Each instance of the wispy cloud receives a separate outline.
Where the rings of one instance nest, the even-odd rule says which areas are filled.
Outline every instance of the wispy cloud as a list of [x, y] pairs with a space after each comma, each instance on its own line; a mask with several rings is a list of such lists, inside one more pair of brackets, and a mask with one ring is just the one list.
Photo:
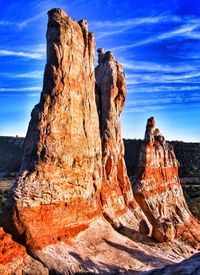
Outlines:
[[17, 23], [7, 20], [1, 20], [0, 22], [0, 26], [6, 26], [10, 25], [14, 25]]
[[15, 56], [28, 58], [33, 59], [41, 59], [43, 58], [43, 54], [31, 52], [16, 51], [6, 50], [2, 49], [4, 50], [0, 50], [0, 56]]
[[158, 75], [147, 74], [143, 75], [139, 74], [133, 74], [129, 77], [127, 79], [127, 85], [143, 84], [147, 84], [154, 83], [154, 84], [159, 83], [184, 83], [182, 84], [189, 83], [187, 84], [192, 83], [200, 84], [200, 73], [191, 73], [191, 74], [179, 76], [169, 75], [162, 75], [156, 74]]
[[40, 93], [30, 93], [32, 94], [27, 94], [27, 96], [32, 97], [39, 97], [40, 95]]
[[193, 106], [195, 104], [200, 104], [200, 94], [194, 94], [190, 97], [186, 97], [174, 94], [174, 96], [171, 96], [163, 98], [140, 99], [139, 99], [127, 102], [126, 104], [126, 108], [125, 113], [140, 112], [144, 112], [156, 110], [171, 109], [175, 107], [185, 106], [189, 105]]
[[41, 91], [42, 89], [43, 88], [36, 86], [32, 86], [34, 87], [20, 87], [22, 88], [18, 87], [12, 87], [4, 88], [0, 88], [0, 92], [19, 92], [34, 91]]
[[138, 73], [134, 73], [126, 76], [127, 78], [127, 85], [143, 84], [148, 83], [148, 84], [153, 83], [155, 84], [158, 83], [200, 83], [200, 72], [192, 71], [194, 72], [190, 72], [181, 74], [161, 74], [159, 73], [155, 74], [149, 73], [142, 74]]
[[[113, 21], [100, 21], [92, 22], [90, 23], [90, 27], [95, 30], [96, 35], [96, 39], [100, 39], [105, 37], [114, 35], [122, 33], [129, 31], [129, 30], [140, 26], [149, 25], [153, 25], [163, 23], [176, 22], [182, 22], [182, 21], [181, 17], [177, 16], [164, 16], [160, 15], [162, 16], [149, 17], [145, 17], [133, 18], [123, 20]], [[102, 31], [103, 28], [103, 30], [107, 29], [107, 31]]]
[[146, 106], [159, 105], [178, 104], [187, 103], [200, 102], [200, 95], [195, 94], [189, 97], [187, 97], [179, 95], [172, 94], [172, 96], [168, 96], [164, 98], [158, 98], [144, 99], [140, 99], [127, 102], [126, 104], [127, 108], [129, 106], [133, 107], [134, 106]]
[[162, 64], [154, 62], [147, 62], [135, 60], [131, 60], [126, 59], [126, 61], [122, 60], [121, 64], [122, 64], [124, 68], [133, 71], [153, 72], [166, 73], [182, 73], [190, 71], [199, 69], [200, 71], [200, 64], [194, 65], [187, 64], [183, 66], [183, 65], [181, 62], [180, 64], [176, 63], [175, 65], [173, 64]]
[[175, 22], [182, 22], [182, 18], [178, 16], [164, 16], [160, 15], [162, 16], [142, 17], [136, 17], [128, 19], [121, 20], [115, 21], [100, 21], [90, 22], [90, 26], [93, 28], [106, 28], [113, 27], [111, 28], [122, 27], [135, 27], [141, 25], [147, 24], [151, 24]]
[[101, 32], [97, 32], [96, 39], [104, 38], [105, 37], [114, 35], [118, 34], [123, 33], [129, 30], [131, 28], [127, 27], [123, 28], [122, 27], [118, 30], [114, 30]]
[[114, 47], [111, 49], [114, 51], [125, 50], [148, 44], [153, 43], [157, 43], [160, 41], [170, 39], [177, 37], [196, 39], [200, 40], [200, 34], [197, 32], [192, 32], [195, 30], [200, 27], [200, 20], [198, 19], [194, 20], [192, 20], [187, 23], [183, 24], [174, 30], [153, 35], [148, 38], [141, 40], [137, 41], [137, 42], [125, 45]]
[[34, 72], [20, 73], [21, 74], [17, 73], [0, 73], [0, 74], [2, 77], [13, 78], [24, 78], [37, 79], [41, 79], [43, 76], [43, 72], [41, 71], [32, 71]]
[[127, 91], [129, 93], [152, 93], [169, 92], [185, 92], [196, 91], [200, 91], [200, 85], [196, 86], [192, 85], [188, 86], [182, 85], [181, 86], [173, 85], [173, 83], [170, 85], [152, 85], [148, 86], [142, 85], [128, 86]]
[[24, 20], [21, 22], [17, 24], [19, 28], [23, 28], [27, 26], [27, 25], [36, 21], [42, 17], [46, 16], [46, 11], [42, 12], [34, 16], [30, 17], [25, 20]]

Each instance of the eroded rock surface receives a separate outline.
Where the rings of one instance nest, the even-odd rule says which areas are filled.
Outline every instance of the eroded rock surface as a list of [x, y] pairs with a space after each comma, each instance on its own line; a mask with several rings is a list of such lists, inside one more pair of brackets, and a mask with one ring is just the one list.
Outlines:
[[99, 130], [98, 116], [96, 106], [94, 88], [95, 84], [93, 62], [94, 64], [95, 44], [93, 33], [88, 32], [86, 21], [75, 22], [60, 9], [54, 9], [48, 12], [49, 17], [47, 35], [47, 63], [45, 69], [43, 90], [41, 96], [40, 103], [34, 107], [24, 146], [24, 154], [19, 176], [14, 191], [14, 207], [13, 220], [17, 231], [31, 251], [35, 251], [47, 245], [61, 241], [70, 242], [71, 238], [81, 231], [87, 228], [89, 223], [101, 215], [101, 209], [99, 201], [99, 192], [101, 184], [101, 144]]
[[124, 146], [121, 133], [120, 116], [124, 106], [126, 95], [126, 84], [125, 77], [122, 66], [117, 62], [112, 52], [105, 52], [101, 47], [98, 51], [98, 65], [95, 70], [96, 82], [96, 96], [98, 109], [100, 120], [100, 125], [102, 144], [102, 165], [103, 175], [101, 191], [101, 201], [103, 208], [104, 215], [108, 221], [112, 223], [113, 226], [118, 227], [125, 225], [136, 229], [148, 234], [150, 230], [148, 223], [140, 208], [134, 199], [130, 181], [128, 177], [124, 159]]
[[[139, 233], [147, 234], [151, 233], [151, 226], [143, 213], [142, 208], [154, 227], [154, 235], [165, 231], [164, 238], [173, 239], [172, 235], [178, 233], [177, 229], [171, 221], [162, 216], [162, 223], [144, 206], [147, 201], [138, 199], [142, 209], [134, 199], [124, 162], [124, 152], [119, 117], [124, 105], [126, 91], [124, 74], [121, 66], [115, 59], [111, 52], [104, 53], [101, 48], [99, 52], [99, 65], [96, 69], [96, 95], [93, 63], [95, 46], [93, 34], [88, 32], [87, 23], [84, 19], [77, 23], [69, 17], [61, 9], [54, 9], [48, 12], [49, 17], [47, 35], [47, 61], [44, 78], [44, 84], [40, 102], [33, 110], [25, 142], [23, 159], [18, 178], [12, 192], [13, 196], [8, 205], [8, 210], [11, 209], [12, 224], [7, 223], [6, 229], [12, 231], [15, 237], [28, 248], [29, 252], [43, 263], [54, 274], [88, 273], [110, 274], [123, 273], [132, 274], [180, 261], [195, 251], [185, 244], [183, 249], [181, 240], [167, 245], [156, 243], [150, 238]], [[177, 163], [172, 155], [169, 162], [175, 166], [171, 173], [163, 174], [163, 178], [173, 176], [176, 180]], [[150, 148], [154, 143], [152, 134], [147, 138], [150, 150], [154, 157], [154, 150]], [[161, 187], [159, 197], [162, 201], [160, 208], [165, 207], [165, 202], [162, 196], [163, 192]], [[25, 252], [19, 244], [19, 251]], [[184, 217], [190, 214], [185, 210]], [[8, 216], [6, 211], [3, 216]], [[117, 228], [119, 232], [112, 229]]]
[[44, 267], [41, 263], [37, 261], [28, 255], [25, 247], [13, 241], [11, 235], [4, 232], [3, 228], [1, 226], [0, 229], [0, 274], [2, 275], [17, 274], [24, 274], [41, 275], [45, 275], [49, 274], [48, 269]]
[[152, 236], [160, 242], [171, 241], [175, 238], [179, 237], [193, 246], [199, 249], [200, 235], [200, 224], [197, 222], [189, 211], [183, 195], [183, 193], [178, 175], [178, 169], [179, 165], [174, 153], [172, 145], [166, 142], [163, 136], [158, 129], [155, 128], [155, 122], [153, 117], [148, 119], [146, 129], [144, 142], [141, 148], [139, 164], [139, 171], [137, 179], [137, 185], [135, 191], [136, 199], [153, 226]]

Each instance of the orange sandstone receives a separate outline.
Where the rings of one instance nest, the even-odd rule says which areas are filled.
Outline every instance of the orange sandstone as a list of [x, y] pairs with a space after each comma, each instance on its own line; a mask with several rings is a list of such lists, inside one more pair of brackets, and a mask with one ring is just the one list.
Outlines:
[[195, 247], [199, 249], [200, 235], [200, 224], [195, 219], [190, 212], [185, 201], [178, 174], [178, 169], [179, 165], [174, 153], [172, 145], [165, 141], [165, 140], [159, 129], [155, 129], [155, 122], [153, 117], [148, 119], [146, 129], [144, 142], [141, 148], [139, 163], [139, 172], [136, 180], [137, 184], [135, 191], [135, 196], [138, 203], [141, 207], [148, 218], [153, 227], [153, 231], [152, 234], [154, 238], [161, 242], [173, 240], [175, 238], [180, 238]]

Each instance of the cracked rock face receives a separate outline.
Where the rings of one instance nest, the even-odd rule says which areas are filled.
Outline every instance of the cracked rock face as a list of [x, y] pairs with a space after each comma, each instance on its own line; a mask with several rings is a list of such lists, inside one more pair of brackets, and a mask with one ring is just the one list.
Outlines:
[[1, 226], [0, 229], [0, 274], [2, 275], [15, 274], [30, 274], [47, 275], [49, 274], [48, 269], [44, 267], [41, 263], [35, 260], [27, 254], [26, 249], [25, 247], [13, 241], [11, 235], [4, 232], [3, 228]]
[[14, 208], [13, 219], [17, 232], [32, 251], [42, 248], [46, 245], [60, 241], [70, 242], [71, 238], [79, 232], [88, 227], [88, 224], [100, 215], [101, 211], [99, 200], [99, 194], [101, 182], [101, 145], [98, 118], [95, 99], [95, 93], [94, 66], [95, 43], [93, 33], [88, 32], [86, 20], [76, 22], [59, 9], [54, 9], [48, 12], [49, 17], [47, 35], [47, 63], [45, 69], [43, 90], [39, 104], [34, 107], [25, 142], [23, 159], [18, 180], [14, 192]]
[[[130, 181], [128, 177], [124, 159], [124, 146], [121, 133], [120, 116], [124, 106], [126, 95], [126, 84], [125, 77], [122, 66], [117, 62], [112, 52], [106, 52], [101, 48], [97, 50], [98, 54], [98, 61], [99, 65], [95, 68], [96, 84], [96, 93], [97, 103], [100, 120], [102, 147], [102, 162], [103, 176], [101, 192], [101, 199], [104, 215], [115, 227], [126, 225], [132, 226], [138, 229], [149, 231], [146, 219], [133, 197], [133, 195]], [[142, 229], [141, 220], [145, 225]]]
[[200, 224], [197, 222], [189, 211], [186, 203], [184, 197], [178, 174], [179, 165], [174, 153], [172, 145], [165, 141], [163, 136], [158, 129], [155, 128], [155, 122], [153, 117], [148, 119], [146, 129], [144, 142], [141, 148], [139, 164], [139, 170], [137, 180], [136, 178], [137, 184], [135, 191], [135, 196], [138, 203], [141, 207], [151, 223], [153, 227], [153, 231], [152, 234], [154, 238], [161, 242], [170, 241], [176, 238], [180, 238], [197, 248], [199, 248], [200, 234]]
[[[116, 270], [122, 273], [137, 270], [146, 270], [179, 261], [184, 258], [180, 255], [181, 241], [175, 240], [174, 244], [158, 244], [148, 237], [141, 234], [150, 235], [161, 241], [171, 240], [181, 234], [191, 242], [191, 233], [197, 239], [196, 222], [189, 212], [184, 200], [178, 177], [178, 165], [172, 149], [165, 141], [159, 130], [155, 130], [155, 124], [152, 117], [148, 122], [145, 140], [140, 159], [140, 171], [136, 193], [138, 204], [134, 198], [124, 162], [124, 148], [121, 135], [120, 114], [123, 109], [126, 93], [125, 79], [122, 67], [115, 59], [112, 53], [99, 49], [98, 65], [95, 71], [96, 79], [96, 88], [93, 64], [94, 60], [95, 44], [93, 34], [88, 31], [87, 22], [83, 20], [76, 22], [59, 9], [53, 9], [48, 12], [49, 19], [47, 33], [47, 63], [45, 69], [43, 90], [39, 104], [33, 109], [24, 147], [23, 159], [18, 178], [12, 192], [12, 197], [7, 208], [11, 213], [11, 221], [7, 211], [4, 214], [12, 224], [7, 223], [5, 229], [12, 231], [14, 238], [27, 247], [29, 252], [47, 266], [52, 274], [72, 274], [88, 272], [106, 274], [115, 274]], [[25, 247], [12, 243], [12, 239], [8, 237], [13, 250], [17, 245], [23, 259], [26, 255]], [[193, 251], [190, 246], [184, 245], [186, 256], [190, 255]], [[3, 268], [13, 260], [3, 263]], [[13, 259], [18, 259], [15, 250]], [[27, 274], [31, 274], [31, 269], [26, 269]], [[34, 274], [38, 274], [33, 267]]]

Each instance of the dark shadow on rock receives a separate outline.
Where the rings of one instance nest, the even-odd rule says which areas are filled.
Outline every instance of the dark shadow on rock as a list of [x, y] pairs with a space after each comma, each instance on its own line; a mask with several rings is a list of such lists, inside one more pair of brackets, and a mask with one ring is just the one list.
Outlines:
[[[98, 264], [94, 262], [90, 259], [89, 258], [83, 259], [79, 254], [74, 252], [70, 252], [69, 254], [78, 261], [81, 266], [87, 270], [88, 271], [79, 272], [75, 274], [92, 274], [96, 273], [101, 274], [130, 274], [134, 275], [138, 274], [143, 275], [141, 274], [146, 274], [146, 272], [132, 269], [127, 269], [113, 264], [107, 264], [100, 261], [99, 262]], [[128, 257], [131, 257], [141, 262], [142, 263], [147, 265], [153, 268], [160, 268], [161, 266], [165, 267], [164, 266], [173, 264], [173, 262], [162, 258], [146, 254], [145, 252], [138, 249], [127, 247], [126, 245], [122, 245], [111, 241], [104, 238], [103, 240], [107, 243], [106, 244], [119, 250], [123, 251], [128, 254], [129, 254]]]
[[150, 237], [146, 235], [142, 234], [139, 232], [133, 229], [131, 229], [127, 227], [123, 226], [124, 227], [120, 227], [117, 231], [121, 234], [138, 243], [144, 244], [152, 246], [156, 246], [158, 243], [159, 245], [159, 243]]
[[[84, 259], [78, 254], [74, 252], [70, 252], [69, 254], [73, 257], [86, 269], [87, 269], [88, 271], [78, 272], [74, 273], [77, 274], [88, 274], [88, 275], [96, 273], [98, 274], [113, 275], [121, 274], [132, 275], [137, 275], [135, 274], [141, 275], [145, 273], [140, 271], [139, 271], [131, 269], [132, 268], [128, 269], [122, 268], [120, 266], [107, 264], [102, 262], [99, 262], [99, 264], [95, 263], [90, 259], [89, 258], [85, 259]], [[92, 270], [92, 272], [89, 271], [89, 270]]]
[[173, 262], [169, 260], [168, 260], [158, 257], [146, 254], [145, 252], [134, 248], [130, 248], [126, 246], [119, 244], [113, 242], [105, 239], [103, 240], [109, 245], [119, 250], [121, 250], [125, 252], [141, 262], [149, 265], [153, 267], [160, 267], [160, 265], [167, 266], [165, 265], [173, 264]]

